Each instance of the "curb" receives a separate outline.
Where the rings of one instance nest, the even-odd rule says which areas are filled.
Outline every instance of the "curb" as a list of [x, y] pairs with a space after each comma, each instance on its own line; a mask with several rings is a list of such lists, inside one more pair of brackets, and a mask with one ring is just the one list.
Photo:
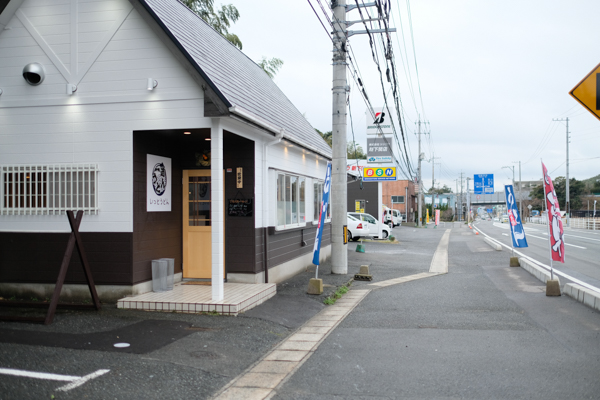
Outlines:
[[[551, 280], [551, 276], [550, 272], [536, 265], [530, 261], [522, 257], [519, 260], [520, 266], [543, 283], [545, 283], [550, 280]], [[560, 286], [560, 280], [558, 276], [554, 273], [554, 278], [559, 281]]]
[[488, 237], [484, 237], [484, 241], [490, 245], [493, 249], [497, 251], [501, 251], [502, 250], [502, 246], [494, 241]]
[[586, 288], [580, 285], [571, 283], [566, 283], [562, 292], [577, 301], [582, 303], [596, 310], [600, 311], [600, 294], [596, 292]]

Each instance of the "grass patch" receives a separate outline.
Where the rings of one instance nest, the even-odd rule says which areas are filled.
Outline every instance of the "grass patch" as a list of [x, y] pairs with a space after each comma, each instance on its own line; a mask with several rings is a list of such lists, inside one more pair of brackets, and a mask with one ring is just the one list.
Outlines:
[[349, 286], [350, 286], [352, 281], [351, 281], [346, 284], [341, 286], [332, 294], [326, 298], [323, 302], [327, 305], [332, 305], [345, 294], [349, 291]]

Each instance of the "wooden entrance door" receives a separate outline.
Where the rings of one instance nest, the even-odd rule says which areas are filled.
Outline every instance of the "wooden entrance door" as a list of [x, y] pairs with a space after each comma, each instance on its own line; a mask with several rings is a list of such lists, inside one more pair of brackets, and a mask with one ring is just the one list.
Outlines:
[[211, 170], [183, 170], [183, 278], [189, 278], [210, 279], [212, 275], [212, 262], [211, 211]]

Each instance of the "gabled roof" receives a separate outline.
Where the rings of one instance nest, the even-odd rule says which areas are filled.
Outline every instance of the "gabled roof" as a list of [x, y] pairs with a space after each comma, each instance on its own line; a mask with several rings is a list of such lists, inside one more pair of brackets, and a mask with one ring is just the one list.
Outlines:
[[331, 149], [267, 74], [254, 62], [178, 0], [138, 0], [195, 68], [230, 112], [246, 119], [255, 119], [264, 122], [263, 126], [267, 126], [283, 128], [285, 138], [331, 159]]

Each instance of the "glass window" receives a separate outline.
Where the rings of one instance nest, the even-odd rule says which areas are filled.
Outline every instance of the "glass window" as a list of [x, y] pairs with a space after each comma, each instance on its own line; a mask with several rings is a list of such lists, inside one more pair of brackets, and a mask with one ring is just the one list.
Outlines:
[[406, 196], [392, 196], [392, 203], [399, 203], [401, 204], [405, 202], [404, 197]]
[[277, 227], [284, 228], [302, 225], [305, 223], [305, 178], [294, 175], [279, 173], [277, 179]]

